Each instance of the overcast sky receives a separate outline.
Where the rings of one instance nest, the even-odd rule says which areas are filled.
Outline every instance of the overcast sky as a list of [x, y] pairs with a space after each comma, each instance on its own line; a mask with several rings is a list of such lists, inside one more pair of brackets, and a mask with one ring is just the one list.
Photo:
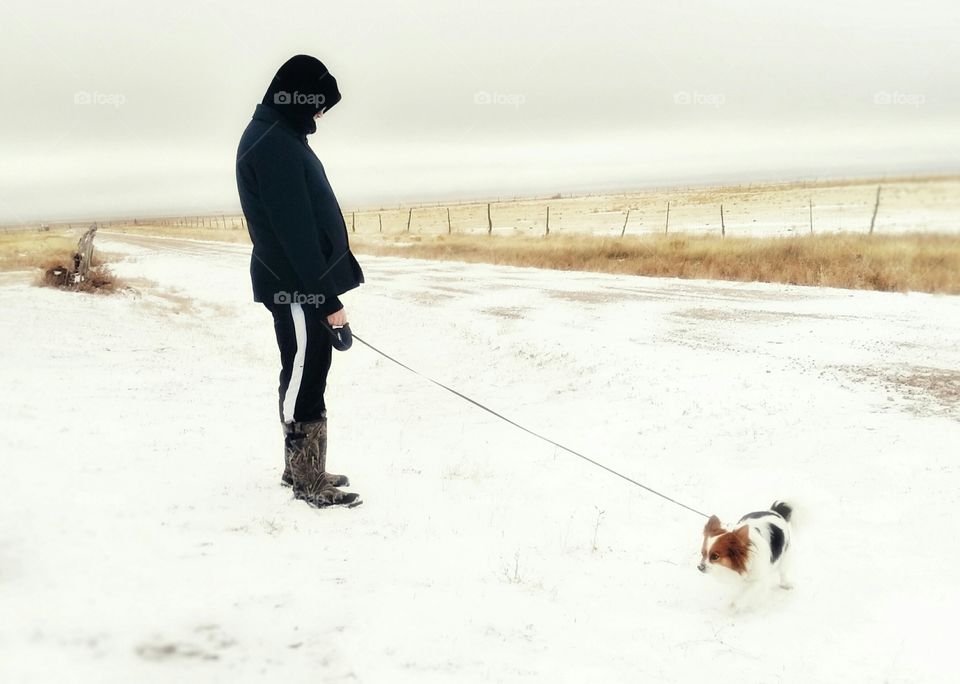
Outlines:
[[309, 53], [324, 61], [338, 80], [343, 97], [310, 138], [345, 208], [426, 200], [524, 195], [716, 181], [960, 171], [960, 12], [955, 1], [895, 2], [685, 0], [677, 3], [647, 0], [435, 0], [307, 2], [85, 0], [60, 2], [0, 0], [2, 79], [0, 143], [0, 221], [238, 211], [234, 167], [237, 141], [277, 67], [295, 53]]

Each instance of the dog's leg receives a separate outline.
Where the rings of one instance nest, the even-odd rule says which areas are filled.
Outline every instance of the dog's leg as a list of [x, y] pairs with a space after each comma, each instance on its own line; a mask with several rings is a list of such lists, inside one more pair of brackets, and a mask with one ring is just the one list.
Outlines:
[[733, 600], [729, 607], [735, 613], [741, 612], [745, 608], [752, 606], [755, 602], [756, 597], [763, 588], [769, 587], [768, 583], [757, 580], [745, 582], [745, 586]]
[[793, 588], [793, 585], [788, 576], [789, 566], [789, 554], [784, 554], [781, 558], [779, 564], [779, 572], [780, 580], [779, 585], [781, 589], [789, 590]]

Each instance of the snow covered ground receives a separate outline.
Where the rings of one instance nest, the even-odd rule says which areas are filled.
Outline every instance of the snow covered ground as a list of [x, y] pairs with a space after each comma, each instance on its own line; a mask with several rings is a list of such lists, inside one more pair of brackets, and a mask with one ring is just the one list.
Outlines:
[[703, 519], [531, 437], [386, 361], [361, 345], [336, 356], [328, 391], [331, 469], [349, 474], [366, 503], [357, 509], [311, 510], [278, 485], [283, 450], [276, 415], [277, 354], [267, 310], [250, 302], [246, 247], [104, 234], [98, 247], [123, 256], [115, 270], [134, 284], [136, 293], [95, 297], [35, 288], [7, 277], [0, 285], [2, 464], [0, 483], [0, 682], [342, 681], [379, 682], [728, 682], [947, 681], [955, 669], [952, 629], [960, 604], [958, 529], [960, 417], [960, 298], [691, 281], [363, 257], [368, 283], [345, 298], [353, 330], [391, 355], [545, 434], [698, 509], [732, 519], [786, 496], [798, 502], [793, 592], [776, 590], [756, 609], [731, 615], [722, 588], [696, 571]]

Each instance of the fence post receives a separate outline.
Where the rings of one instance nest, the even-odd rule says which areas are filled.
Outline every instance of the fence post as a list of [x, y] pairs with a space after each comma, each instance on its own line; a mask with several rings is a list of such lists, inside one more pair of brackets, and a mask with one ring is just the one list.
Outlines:
[[410, 207], [408, 213], [408, 219], [407, 223], [406, 232], [409, 233], [410, 231], [411, 222], [412, 218], [412, 207]]
[[668, 232], [669, 227], [670, 207], [670, 201], [668, 200], [666, 209], [665, 232], [666, 235]]
[[74, 265], [72, 273], [69, 277], [68, 284], [72, 285], [76, 285], [86, 280], [92, 260], [93, 250], [93, 242], [98, 228], [97, 223], [93, 223], [80, 239], [73, 259]]
[[723, 206], [721, 203], [720, 207], [721, 227], [721, 236], [725, 238], [725, 228], [724, 217]]
[[450, 209], [448, 206], [446, 209], [448, 228], [448, 235], [453, 233], [452, 232], [451, 219], [450, 213]]
[[880, 200], [881, 188], [882, 186], [878, 185], [877, 190], [876, 197], [870, 224], [869, 233], [871, 236], [874, 232], [874, 228], [879, 206]]
[[550, 221], [550, 208], [549, 203], [546, 208], [546, 222], [545, 235], [549, 235], [550, 231], [549, 223]]
[[355, 218], [356, 212], [354, 211], [352, 212], [351, 223], [351, 232], [355, 233]]
[[620, 236], [621, 238], [625, 235], [625, 231], [628, 223], [631, 210], [631, 208], [628, 208], [622, 228]]
[[491, 205], [489, 201], [487, 204], [488, 232], [488, 236], [492, 234], [492, 226], [491, 209]]
[[812, 201], [812, 197], [809, 200], [809, 216], [810, 234], [813, 235], [814, 231], [813, 224]]
[[378, 212], [379, 232], [380, 233], [382, 233], [382, 214]]

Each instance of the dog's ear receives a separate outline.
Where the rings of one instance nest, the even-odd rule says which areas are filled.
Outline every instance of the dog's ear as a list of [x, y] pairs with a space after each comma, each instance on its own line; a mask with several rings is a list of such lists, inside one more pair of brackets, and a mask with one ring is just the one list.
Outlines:
[[719, 519], [716, 515], [712, 515], [709, 519], [704, 528], [704, 536], [713, 536], [724, 530]]
[[746, 546], [749, 542], [749, 525], [743, 525], [735, 531], [735, 534], [739, 541], [740, 541]]

